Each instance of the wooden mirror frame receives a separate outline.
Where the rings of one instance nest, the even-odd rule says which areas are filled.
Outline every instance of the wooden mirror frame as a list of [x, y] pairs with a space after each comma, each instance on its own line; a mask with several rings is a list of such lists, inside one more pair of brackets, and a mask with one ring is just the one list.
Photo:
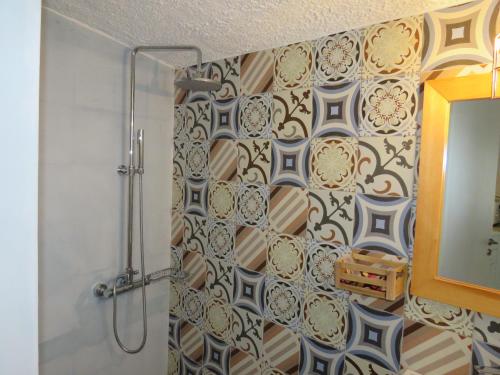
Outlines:
[[491, 93], [492, 77], [491, 73], [466, 75], [462, 77], [453, 77], [430, 79], [425, 81], [424, 94], [423, 117], [416, 219], [416, 227], [411, 290], [412, 294], [445, 303], [500, 317], [500, 290], [438, 276], [438, 268], [446, 171], [446, 161], [451, 102], [456, 101], [478, 99], [491, 99]]

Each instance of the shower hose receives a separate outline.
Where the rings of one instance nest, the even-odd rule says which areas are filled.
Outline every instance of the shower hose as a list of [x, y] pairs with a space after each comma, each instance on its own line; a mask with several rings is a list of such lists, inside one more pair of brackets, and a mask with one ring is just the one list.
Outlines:
[[141, 351], [145, 346], [147, 338], [147, 319], [146, 296], [146, 279], [144, 259], [144, 245], [143, 222], [143, 184], [142, 173], [139, 173], [139, 226], [140, 234], [139, 232], [140, 246], [140, 254], [142, 282], [142, 307], [143, 329], [143, 336], [141, 344], [136, 349], [131, 349], [125, 346], [120, 339], [117, 328], [117, 292], [116, 294], [117, 283], [120, 279], [120, 275], [115, 279], [113, 287], [113, 328], [116, 341], [122, 350], [129, 354], [135, 354]]

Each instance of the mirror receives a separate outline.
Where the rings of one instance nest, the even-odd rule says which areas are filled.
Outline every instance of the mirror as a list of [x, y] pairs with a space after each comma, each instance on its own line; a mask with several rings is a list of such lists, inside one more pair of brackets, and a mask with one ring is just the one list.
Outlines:
[[500, 100], [483, 100], [458, 101], [451, 103], [446, 162], [446, 171], [439, 260], [439, 276], [493, 288], [500, 289], [499, 246], [500, 240], [500, 220], [499, 209], [500, 187], [498, 183], [500, 132]]
[[500, 139], [500, 100], [492, 98], [492, 73], [476, 72], [454, 75], [448, 71], [444, 74], [432, 73], [424, 83], [423, 115], [416, 216], [416, 224], [411, 289], [412, 294], [449, 304], [500, 317], [500, 199], [499, 153]]

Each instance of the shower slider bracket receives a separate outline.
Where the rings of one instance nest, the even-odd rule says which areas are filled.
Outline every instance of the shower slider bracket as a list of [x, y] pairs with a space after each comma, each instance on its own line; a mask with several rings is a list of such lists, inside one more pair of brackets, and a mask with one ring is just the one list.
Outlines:
[[[186, 278], [187, 274], [184, 272], [174, 268], [164, 268], [166, 269], [159, 270], [146, 275], [144, 283], [146, 286], [151, 284], [151, 283], [165, 279], [182, 280]], [[142, 278], [135, 281], [129, 281], [129, 277], [127, 273], [123, 273], [116, 278], [121, 281], [117, 285], [116, 290], [116, 294], [119, 295], [132, 290], [142, 287]], [[94, 296], [105, 299], [113, 297], [113, 284], [97, 283], [93, 288], [93, 292]], [[137, 274], [136, 270], [133, 274]]]

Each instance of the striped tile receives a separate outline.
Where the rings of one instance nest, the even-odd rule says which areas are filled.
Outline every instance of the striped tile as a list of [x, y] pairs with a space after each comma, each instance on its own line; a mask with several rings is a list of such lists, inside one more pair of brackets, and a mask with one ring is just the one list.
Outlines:
[[255, 271], [264, 271], [266, 266], [267, 250], [266, 233], [258, 228], [242, 226], [238, 226], [236, 232], [236, 259], [238, 264], [245, 268]]
[[374, 363], [358, 357], [352, 355], [348, 355], [345, 357], [345, 361], [343, 374], [346, 375], [396, 375], [396, 373], [390, 371]]
[[404, 295], [394, 301], [390, 301], [383, 299], [362, 295], [356, 293], [352, 293], [348, 299], [352, 302], [356, 302], [362, 305], [368, 306], [375, 309], [384, 311], [401, 316], [404, 314], [404, 303], [405, 299]]
[[289, 375], [298, 374], [300, 354], [300, 343], [299, 338], [295, 333], [288, 329], [278, 325], [272, 322], [266, 321], [264, 328], [264, 355], [267, 362], [273, 367]]
[[[186, 102], [188, 91], [179, 87], [175, 86], [175, 104], [182, 104]], [[186, 69], [182, 68], [180, 69], [176, 69], [175, 72], [175, 80], [176, 80], [187, 77]]]
[[245, 95], [257, 94], [271, 91], [273, 86], [273, 68], [274, 56], [272, 50], [265, 50], [251, 53], [241, 56], [241, 68], [240, 72], [241, 76], [241, 86], [242, 94]]
[[209, 166], [211, 174], [215, 179], [225, 181], [234, 181], [237, 177], [237, 160], [238, 152], [236, 142], [231, 140], [216, 140], [211, 143], [209, 162]]
[[260, 373], [260, 369], [259, 362], [256, 358], [249, 354], [245, 352], [235, 348], [233, 348], [231, 352], [230, 359], [230, 374], [241, 375], [254, 375]]
[[202, 332], [197, 328], [187, 322], [183, 322], [180, 335], [181, 335], [180, 341], [183, 354], [196, 363], [201, 364], [203, 357], [204, 340]]
[[182, 214], [178, 212], [172, 211], [171, 224], [171, 245], [176, 246], [180, 246], [182, 243], [183, 239], [184, 225], [184, 221], [183, 216]]
[[401, 364], [403, 368], [410, 369], [422, 374], [429, 375], [465, 375], [469, 373], [471, 358], [471, 338], [462, 337], [455, 333], [435, 328], [421, 323], [406, 319], [404, 323], [402, 354], [402, 359]]
[[189, 251], [185, 251], [183, 259], [183, 269], [188, 275], [186, 282], [190, 287], [201, 291], [204, 287], [206, 282], [207, 269], [206, 264], [201, 254], [197, 252]]
[[290, 234], [300, 236], [306, 236], [308, 200], [306, 191], [301, 188], [285, 186], [272, 186], [270, 196], [270, 211], [269, 215], [270, 227], [277, 232]]

